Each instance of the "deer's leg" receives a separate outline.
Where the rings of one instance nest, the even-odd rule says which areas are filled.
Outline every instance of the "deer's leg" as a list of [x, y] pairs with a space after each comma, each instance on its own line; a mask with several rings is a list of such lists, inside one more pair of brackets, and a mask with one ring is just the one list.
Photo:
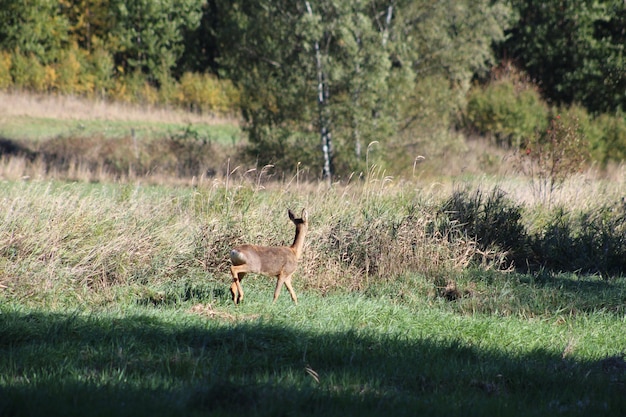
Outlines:
[[285, 281], [285, 279], [283, 275], [281, 273], [278, 277], [273, 299], [274, 303], [276, 301], [280, 294], [281, 289]]
[[239, 272], [238, 274], [238, 278], [236, 282], [237, 289], [239, 294], [238, 303], [243, 302], [244, 294], [243, 289], [241, 284], [241, 280], [243, 279], [246, 274], [245, 272]]
[[294, 290], [292, 286], [291, 280], [291, 276], [290, 276], [286, 278], [284, 282], [286, 287], [288, 290], [294, 303], [297, 305], [297, 297]]
[[230, 271], [231, 269], [231, 275], [233, 280], [230, 287], [230, 290], [232, 297], [233, 302], [236, 304], [238, 303], [238, 287], [237, 289], [238, 276], [236, 270], [234, 266], [231, 266]]
[[239, 303], [239, 291], [237, 285], [237, 281], [234, 281], [234, 279], [230, 287], [230, 291], [232, 299], [235, 304], [235, 305]]
[[241, 285], [241, 281], [246, 274], [245, 272], [239, 272], [238, 268], [234, 266], [231, 266], [231, 274], [233, 278], [233, 281], [231, 285], [230, 290], [234, 303], [237, 304], [243, 301], [243, 297], [244, 295], [243, 290]]

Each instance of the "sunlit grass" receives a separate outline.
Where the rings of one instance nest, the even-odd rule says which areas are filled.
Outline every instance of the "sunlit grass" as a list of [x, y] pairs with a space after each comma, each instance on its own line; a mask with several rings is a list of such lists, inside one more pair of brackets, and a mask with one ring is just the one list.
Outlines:
[[232, 145], [241, 141], [241, 133], [237, 124], [226, 121], [222, 124], [213, 123], [209, 124], [202, 123], [168, 122], [125, 120], [111, 120], [89, 119], [82, 120], [43, 118], [35, 118], [28, 116], [17, 116], [0, 121], [0, 138], [30, 142], [40, 142], [54, 138], [73, 137], [91, 137], [116, 138], [133, 137], [138, 140], [147, 140], [178, 135], [191, 130], [196, 136], [208, 138], [221, 144]]
[[[434, 190], [410, 184], [388, 185], [383, 188], [358, 185], [328, 189], [324, 185], [263, 183], [252, 177], [226, 181], [200, 180], [190, 187], [103, 183], [94, 184], [47, 181], [7, 181], [0, 183], [3, 218], [0, 228], [2, 250], [0, 282], [15, 294], [30, 294], [28, 298], [40, 299], [47, 294], [38, 289], [72, 288], [89, 296], [102, 297], [118, 285], [157, 284], [205, 274], [218, 281], [228, 278], [228, 252], [234, 244], [251, 243], [274, 245], [289, 244], [293, 238], [292, 226], [287, 217], [287, 207], [295, 210], [308, 209], [311, 214], [311, 226], [303, 259], [296, 277], [297, 287], [323, 293], [340, 288], [360, 291], [379, 280], [384, 286], [412, 271], [424, 274], [428, 281], [444, 288], [450, 281], [458, 282], [460, 290], [481, 295], [492, 284], [480, 278], [464, 275], [463, 270], [478, 253], [472, 239], [462, 234], [439, 236], [433, 230], [444, 230], [439, 210], [451, 187]], [[524, 208], [522, 225], [532, 232], [534, 223], [550, 209], [539, 205]], [[488, 298], [467, 301], [468, 308], [497, 309]], [[607, 192], [596, 197], [595, 204], [617, 201], [619, 194]], [[550, 271], [529, 280], [552, 280]], [[573, 201], [569, 206], [574, 210], [578, 203]]]

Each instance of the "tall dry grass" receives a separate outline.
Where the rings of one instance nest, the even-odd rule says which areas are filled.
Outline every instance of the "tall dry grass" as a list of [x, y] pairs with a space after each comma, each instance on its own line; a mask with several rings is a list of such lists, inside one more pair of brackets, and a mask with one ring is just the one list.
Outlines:
[[[228, 280], [228, 250], [239, 243], [289, 244], [294, 236], [291, 223], [287, 220], [286, 209], [308, 208], [312, 223], [305, 251], [294, 285], [323, 292], [341, 288], [360, 291], [373, 280], [389, 280], [402, 274], [419, 273], [436, 281], [459, 272], [480, 258], [482, 268], [498, 268], [498, 254], [488, 251], [458, 222], [452, 221], [441, 209], [447, 199], [459, 188], [490, 190], [497, 187], [523, 212], [523, 227], [538, 236], [554, 221], [552, 210], [556, 207], [585, 214], [623, 201], [626, 188], [626, 167], [617, 167], [601, 175], [591, 170], [569, 178], [546, 200], [535, 192], [531, 179], [506, 171], [506, 162], [491, 175], [468, 174], [435, 176], [416, 164], [409, 179], [393, 179], [374, 167], [364, 176], [356, 176], [329, 188], [325, 183], [304, 181], [299, 173], [290, 178], [277, 178], [269, 167], [260, 168], [239, 166], [225, 154], [207, 153], [194, 138], [186, 138], [180, 143], [171, 140], [136, 143], [129, 137], [113, 143], [102, 138], [68, 140], [40, 145], [52, 147], [42, 154], [57, 155], [52, 162], [40, 156], [4, 155], [0, 160], [0, 284], [17, 297], [44, 297], [64, 288], [75, 297], [112, 296], [114, 287], [157, 286], [165, 282], [189, 279], [204, 279], [226, 287]], [[40, 117], [111, 117], [164, 118], [158, 111], [125, 108], [61, 97], [38, 97], [0, 93], [0, 113], [36, 115]], [[208, 155], [211, 159], [197, 158], [187, 167], [184, 155]], [[477, 155], [485, 150], [476, 142], [471, 147]], [[219, 169], [208, 166], [219, 158]], [[452, 169], [438, 170], [450, 174]]]
[[[231, 247], [243, 243], [270, 245], [291, 244], [294, 232], [286, 210], [308, 208], [311, 224], [303, 258], [293, 281], [297, 288], [325, 292], [340, 288], [357, 291], [366, 288], [374, 281], [393, 280], [401, 274], [421, 274], [436, 283], [461, 272], [470, 264], [488, 269], [499, 268], [495, 258], [486, 256], [476, 239], [463, 231], [463, 225], [450, 221], [441, 211], [443, 203], [459, 185], [452, 182], [400, 182], [385, 178], [328, 188], [325, 183], [303, 183], [296, 178], [282, 183], [264, 180], [262, 172], [250, 171], [238, 177], [194, 179], [187, 184], [150, 185], [140, 182], [69, 183], [50, 180], [13, 180], [0, 183], [0, 283], [11, 296], [54, 303], [54, 294], [61, 292], [80, 299], [107, 301], [121, 288], [149, 288], [182, 280], [203, 280], [225, 289], [229, 283], [228, 254]], [[605, 202], [618, 201], [623, 192], [623, 183], [608, 182], [601, 185], [585, 178], [577, 178], [567, 185], [561, 196], [571, 209], [588, 210]], [[527, 199], [520, 182], [480, 178], [473, 187], [496, 186]], [[524, 202], [524, 220], [530, 228], [545, 209]], [[484, 262], [475, 264], [483, 256]]]
[[[155, 285], [164, 281], [207, 275], [211, 279], [226, 283], [228, 279], [228, 251], [231, 246], [245, 242], [270, 245], [289, 243], [294, 236], [285, 209], [307, 207], [312, 216], [310, 232], [304, 258], [299, 272], [298, 285], [327, 291], [339, 287], [359, 289], [368, 276], [396, 273], [404, 267], [399, 261], [406, 254], [416, 263], [422, 255], [430, 266], [436, 253], [443, 263], [451, 256], [433, 244], [426, 250], [423, 245], [411, 245], [408, 240], [424, 239], [424, 222], [416, 215], [411, 227], [404, 226], [392, 252], [380, 252], [381, 246], [373, 245], [376, 240], [382, 244], [393, 243], [384, 223], [404, 217], [392, 206], [393, 190], [385, 191], [386, 198], [374, 198], [362, 189], [338, 187], [329, 191], [322, 185], [262, 185], [255, 177], [242, 180], [231, 179], [228, 187], [221, 181], [199, 181], [194, 188], [151, 187], [128, 184], [71, 184], [48, 181], [14, 181], [2, 183], [1, 211], [4, 215], [0, 224], [0, 283], [19, 296], [46, 294], [45, 290], [74, 289], [100, 292], [116, 285]], [[372, 223], [361, 207], [366, 204], [382, 218]], [[358, 250], [365, 245], [370, 245], [367, 251]], [[397, 261], [390, 261], [388, 256], [395, 256]]]
[[142, 105], [135, 105], [127, 103], [88, 99], [75, 96], [43, 94], [35, 94], [23, 92], [0, 91], [0, 122], [5, 118], [20, 116], [27, 116], [37, 118], [85, 120], [102, 120], [137, 121], [167, 123], [195, 123], [214, 124], [237, 123], [236, 119], [212, 115], [189, 112], [178, 109], [165, 107]]

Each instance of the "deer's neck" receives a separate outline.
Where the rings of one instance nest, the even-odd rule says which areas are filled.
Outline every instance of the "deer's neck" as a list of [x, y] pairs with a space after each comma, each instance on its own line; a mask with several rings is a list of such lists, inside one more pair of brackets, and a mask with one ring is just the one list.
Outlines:
[[296, 225], [296, 231], [294, 241], [290, 248], [295, 251], [296, 258], [300, 258], [303, 251], [304, 244], [307, 231], [307, 226], [303, 224]]

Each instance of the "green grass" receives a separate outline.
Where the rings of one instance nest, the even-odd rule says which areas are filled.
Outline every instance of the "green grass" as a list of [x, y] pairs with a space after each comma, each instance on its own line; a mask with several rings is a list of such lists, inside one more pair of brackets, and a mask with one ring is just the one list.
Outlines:
[[[464, 266], [462, 255], [475, 246], [459, 237], [439, 236], [426, 226], [449, 191], [428, 192], [409, 185], [386, 188], [375, 183], [329, 189], [313, 184], [266, 184], [256, 176], [222, 182], [198, 182], [192, 187], [131, 184], [43, 181], [0, 181], [0, 416], [78, 415], [82, 416], [227, 415], [275, 416], [280, 415], [436, 415], [483, 416], [624, 415], [626, 411], [626, 278], [540, 270], [531, 274], [498, 271], [491, 265]], [[308, 208], [312, 220], [305, 253], [293, 282], [300, 302], [296, 307], [284, 291], [276, 304], [271, 303], [275, 280], [253, 276], [244, 278], [245, 304], [235, 307], [229, 299], [228, 249], [241, 242], [268, 244], [290, 243], [294, 233], [285, 208]], [[453, 298], [445, 293], [450, 283], [455, 284]]]
[[[626, 409], [624, 369], [611, 369], [609, 357], [621, 354], [626, 343], [623, 315], [598, 314], [567, 317], [561, 321], [546, 316], [530, 320], [518, 316], [462, 315], [436, 305], [416, 307], [381, 297], [342, 293], [322, 297], [313, 293], [302, 294], [299, 306], [293, 306], [287, 296], [270, 305], [271, 285], [265, 279], [247, 281], [251, 294], [241, 307], [231, 306], [225, 296], [154, 306], [131, 304], [102, 309], [49, 311], [22, 307], [17, 303], [5, 301], [0, 309], [2, 320], [0, 331], [0, 415], [241, 415], [419, 415], [622, 415]], [[194, 314], [189, 308], [200, 301], [213, 304], [214, 317]]]
[[239, 127], [233, 123], [214, 124], [196, 123], [163, 123], [151, 121], [146, 122], [136, 121], [86, 119], [82, 120], [77, 120], [20, 116], [5, 118], [0, 125], [0, 137], [11, 140], [30, 141], [43, 141], [53, 138], [76, 137], [94, 137], [117, 138], [130, 137], [133, 130], [138, 139], [151, 139], [183, 134], [187, 132], [191, 132], [198, 137], [211, 139], [217, 143], [227, 145], [232, 145], [240, 140], [241, 133]]

